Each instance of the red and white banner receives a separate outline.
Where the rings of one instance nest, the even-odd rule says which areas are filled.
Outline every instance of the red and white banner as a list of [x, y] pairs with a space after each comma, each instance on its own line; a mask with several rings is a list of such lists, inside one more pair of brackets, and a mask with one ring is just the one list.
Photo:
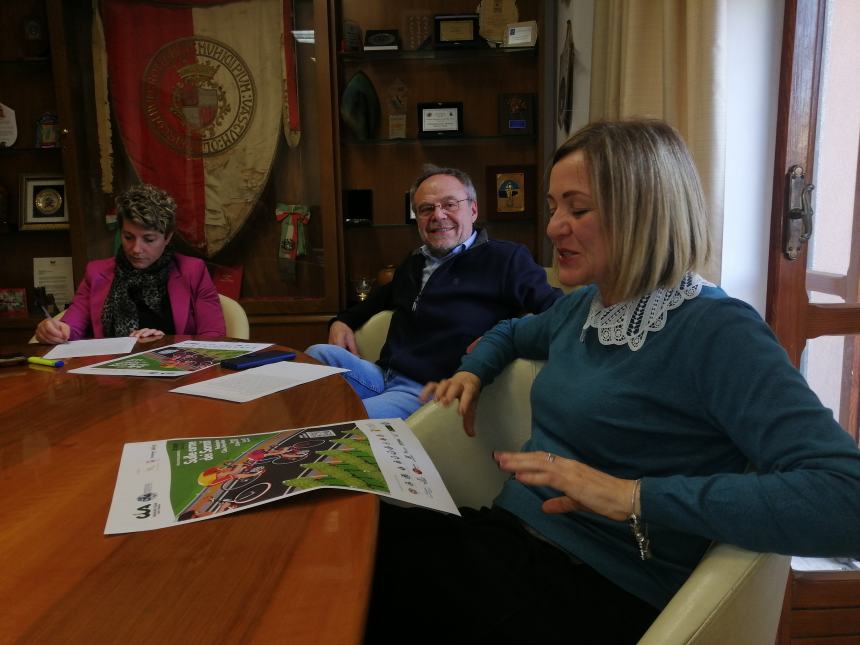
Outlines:
[[267, 182], [279, 140], [284, 97], [290, 96], [284, 85], [284, 12], [289, 12], [290, 0], [244, 0], [216, 3], [211, 0], [185, 0], [180, 7], [129, 0], [102, 0], [101, 11], [105, 37], [111, 103], [123, 145], [140, 180], [168, 190], [178, 203], [177, 233], [188, 243], [211, 258], [231, 240], [246, 221]]

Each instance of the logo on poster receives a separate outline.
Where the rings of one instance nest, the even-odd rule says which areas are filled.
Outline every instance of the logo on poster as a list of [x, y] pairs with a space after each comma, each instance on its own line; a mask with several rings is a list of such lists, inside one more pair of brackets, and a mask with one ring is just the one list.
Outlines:
[[152, 512], [151, 508], [152, 504], [145, 504], [137, 508], [138, 513], [133, 516], [138, 519], [144, 519], [149, 518]]

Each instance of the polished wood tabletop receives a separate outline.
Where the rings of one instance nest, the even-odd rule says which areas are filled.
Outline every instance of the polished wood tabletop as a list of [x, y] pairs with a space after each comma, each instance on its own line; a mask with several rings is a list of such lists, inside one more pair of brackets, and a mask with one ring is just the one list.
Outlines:
[[[216, 519], [140, 533], [107, 536], [103, 534], [124, 443], [169, 438], [247, 434], [366, 418], [362, 403], [340, 376], [331, 376], [244, 404], [168, 392], [175, 387], [223, 374], [219, 366], [179, 378], [74, 375], [68, 370], [112, 357], [70, 358], [64, 367], [22, 366], [0, 368], [0, 483], [4, 492], [0, 517], [0, 642], [69, 643], [221, 643], [244, 642], [361, 643], [372, 575], [379, 501], [374, 495], [339, 491], [316, 491]], [[45, 354], [47, 345], [17, 346], [29, 355]], [[174, 341], [169, 338], [136, 351]]]

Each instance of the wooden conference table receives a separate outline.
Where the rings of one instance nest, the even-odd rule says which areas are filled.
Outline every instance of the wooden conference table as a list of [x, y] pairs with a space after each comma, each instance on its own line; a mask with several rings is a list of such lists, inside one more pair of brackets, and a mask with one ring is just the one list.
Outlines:
[[[66, 371], [111, 357], [70, 358], [61, 369], [31, 365], [0, 368], [0, 522], [0, 642], [75, 643], [252, 642], [361, 643], [372, 574], [379, 502], [375, 495], [322, 490], [216, 519], [146, 532], [108, 536], [103, 535], [123, 444], [153, 439], [256, 433], [367, 417], [361, 402], [341, 377], [332, 376], [243, 404], [167, 392], [171, 388], [221, 374], [219, 366], [177, 379], [76, 375]], [[48, 346], [19, 346], [28, 355], [43, 355]], [[179, 340], [169, 338], [134, 349], [140, 351]]]

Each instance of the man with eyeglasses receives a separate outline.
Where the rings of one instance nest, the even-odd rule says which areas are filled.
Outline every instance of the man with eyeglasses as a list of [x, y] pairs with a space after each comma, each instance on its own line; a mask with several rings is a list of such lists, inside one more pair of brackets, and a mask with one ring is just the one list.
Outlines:
[[[527, 248], [518, 243], [488, 239], [486, 231], [473, 228], [479, 214], [475, 188], [470, 176], [457, 169], [426, 165], [409, 192], [422, 244], [398, 267], [391, 282], [378, 288], [367, 300], [337, 315], [330, 325], [329, 344], [311, 345], [305, 352], [325, 364], [346, 368], [345, 377], [362, 399], [370, 418], [407, 417], [421, 405], [420, 394], [424, 384], [452, 375], [470, 344], [501, 320], [547, 310], [563, 293], [547, 284], [546, 271], [535, 262]], [[390, 327], [378, 361], [373, 363], [359, 358], [353, 332], [378, 312], [393, 309]]]

